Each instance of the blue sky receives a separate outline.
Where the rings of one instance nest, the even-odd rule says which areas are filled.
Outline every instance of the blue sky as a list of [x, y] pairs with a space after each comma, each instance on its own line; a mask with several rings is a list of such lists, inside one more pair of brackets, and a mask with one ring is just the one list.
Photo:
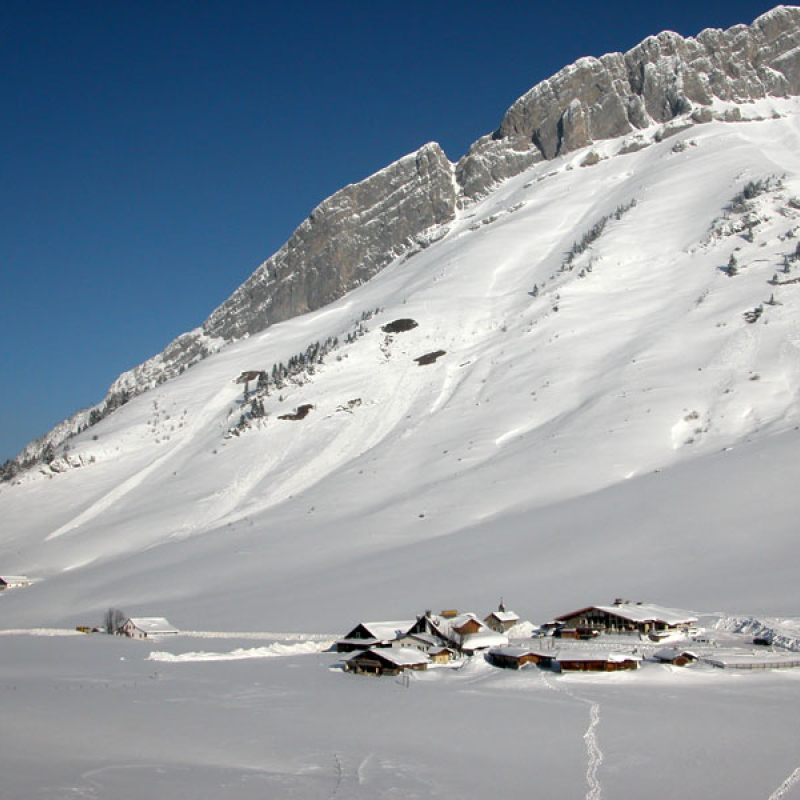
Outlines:
[[629, 49], [646, 36], [668, 28], [684, 35], [750, 21], [774, 5], [768, 2], [645, 3], [413, 2], [390, 4], [363, 2], [125, 2], [6, 0], [0, 6], [0, 260], [3, 288], [0, 299], [0, 463], [76, 410], [100, 401], [116, 375], [160, 351], [175, 336], [196, 326], [283, 243], [317, 203], [347, 183], [356, 182], [426, 142], [437, 140], [455, 162], [479, 136], [495, 129], [508, 106], [527, 89], [579, 57]]

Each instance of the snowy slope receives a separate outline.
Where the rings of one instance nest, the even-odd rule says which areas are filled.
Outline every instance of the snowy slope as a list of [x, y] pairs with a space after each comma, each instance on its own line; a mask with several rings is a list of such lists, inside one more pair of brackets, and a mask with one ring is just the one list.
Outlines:
[[[677, 603], [670, 586], [693, 592], [694, 604], [747, 613], [740, 587], [715, 579], [695, 556], [713, 550], [740, 576], [751, 570], [753, 529], [777, 568], [794, 554], [779, 487], [791, 481], [800, 367], [797, 284], [770, 285], [800, 276], [794, 255], [800, 233], [799, 101], [765, 100], [742, 107], [750, 122], [705, 124], [657, 142], [656, 127], [643, 133], [644, 149], [620, 155], [627, 141], [613, 140], [594, 146], [600, 163], [584, 167], [587, 149], [533, 167], [462, 212], [443, 238], [321, 311], [292, 320], [223, 350], [128, 405], [71, 442], [70, 459], [86, 465], [54, 474], [30, 473], [0, 491], [0, 562], [6, 571], [34, 576], [38, 585], [2, 598], [3, 626], [73, 622], [118, 604], [130, 612], [165, 613], [182, 627], [202, 628], [205, 620], [236, 629], [275, 629], [288, 614], [298, 630], [338, 630], [353, 615], [381, 616], [363, 605], [371, 587], [383, 587], [377, 603], [452, 604], [462, 596], [495, 598], [511, 584], [534, 617], [557, 576], [569, 576], [568, 606], [589, 599], [579, 585], [594, 587], [607, 600], [630, 584], [656, 601]], [[331, 336], [341, 342], [315, 370], [262, 398], [267, 416], [231, 438], [243, 412], [241, 371], [269, 369]], [[765, 570], [749, 594], [767, 611], [793, 597]], [[773, 179], [743, 212], [727, 210], [745, 184]], [[569, 264], [565, 255], [603, 219], [603, 232]], [[380, 327], [398, 318], [413, 318], [417, 328], [388, 336]], [[299, 422], [277, 419], [305, 403], [315, 408]], [[786, 466], [748, 477], [755, 459]], [[645, 576], [630, 575], [654, 550], [658, 553]], [[422, 367], [413, 359], [440, 349], [446, 354]], [[751, 325], [742, 315], [761, 306], [763, 314]], [[350, 344], [345, 339], [360, 326], [369, 330]], [[717, 495], [732, 485], [727, 509]], [[739, 273], [725, 274], [733, 252]], [[733, 518], [725, 528], [713, 522], [728, 513]], [[389, 617], [412, 609], [386, 607]]]

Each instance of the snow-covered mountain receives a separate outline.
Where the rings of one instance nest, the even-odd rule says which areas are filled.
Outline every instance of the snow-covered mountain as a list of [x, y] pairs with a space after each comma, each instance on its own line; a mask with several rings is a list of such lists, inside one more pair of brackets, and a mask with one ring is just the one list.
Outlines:
[[[480, 138], [457, 164], [451, 164], [440, 147], [433, 142], [355, 185], [347, 186], [320, 204], [298, 228], [286, 244], [256, 269], [252, 276], [197, 329], [181, 335], [160, 354], [116, 379], [102, 402], [73, 416], [33, 443], [0, 470], [2, 480], [42, 460], [48, 461], [67, 438], [95, 423], [137, 395], [173, 377], [225, 345], [301, 313], [321, 308], [369, 279], [399, 255], [416, 251], [444, 233], [458, 206], [463, 207], [484, 196], [495, 184], [514, 176], [543, 159], [551, 159], [599, 141], [631, 134], [663, 122], [662, 137], [686, 126], [718, 118], [739, 120], [738, 104], [766, 97], [794, 96], [800, 93], [800, 8], [780, 6], [757, 19], [751, 26], [738, 25], [726, 31], [709, 29], [688, 40], [668, 31], [649, 38], [625, 54], [615, 53], [598, 58], [584, 58], [537, 85], [512, 105], [493, 134]], [[734, 107], [714, 108], [715, 100], [733, 101]], [[639, 147], [636, 136], [627, 147]]]
[[[527, 616], [549, 615], [578, 601], [628, 594], [685, 607], [780, 614], [792, 606], [791, 566], [798, 553], [792, 532], [800, 369], [800, 101], [794, 95], [800, 10], [780, 7], [748, 27], [702, 34], [693, 41], [662, 33], [624, 56], [582, 61], [515, 103], [495, 139], [484, 141], [454, 167], [433, 144], [323, 203], [297, 232], [197, 333], [119, 381], [127, 401], [51, 452], [51, 462], [20, 474], [0, 488], [0, 562], [4, 571], [31, 575], [38, 583], [2, 598], [3, 626], [76, 622], [112, 606], [167, 615], [183, 627], [338, 630], [352, 619], [511, 596]], [[645, 97], [628, 127], [589, 128], [586, 141], [573, 133], [540, 152], [541, 130], [508, 133], [548, 92], [565, 100], [564, 80], [623, 63], [649, 77], [639, 86], [614, 84], [619, 95]], [[654, 118], [653, 81], [673, 69], [682, 100]], [[560, 116], [597, 118], [581, 79]], [[495, 175], [487, 152], [519, 152], [521, 136], [536, 152]], [[338, 252], [351, 271], [324, 276], [303, 254], [312, 252], [334, 265]], [[494, 176], [477, 192], [464, 189], [478, 162]], [[300, 285], [318, 290], [318, 302], [285, 300]], [[279, 323], [256, 310], [284, 304]], [[274, 278], [289, 295], [259, 293]]]

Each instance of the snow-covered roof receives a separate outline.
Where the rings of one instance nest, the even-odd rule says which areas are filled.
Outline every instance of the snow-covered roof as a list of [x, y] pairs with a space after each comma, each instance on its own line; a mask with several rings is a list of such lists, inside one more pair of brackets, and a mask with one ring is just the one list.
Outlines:
[[467, 650], [487, 649], [498, 646], [503, 646], [508, 644], [508, 637], [504, 634], [492, 631], [488, 628], [474, 634], [464, 636], [460, 645], [462, 649]]
[[611, 663], [618, 663], [626, 661], [642, 661], [643, 657], [637, 654], [629, 653], [604, 651], [592, 649], [593, 650], [560, 650], [553, 653], [549, 654], [555, 661], [605, 661]]
[[487, 617], [493, 617], [501, 622], [515, 622], [519, 620], [519, 616], [512, 611], [494, 611]]
[[434, 634], [424, 633], [414, 633], [412, 634], [406, 634], [397, 638], [404, 639], [407, 637], [432, 646], [438, 646], [443, 644], [442, 639]]
[[669, 608], [653, 604], [625, 603], [620, 605], [602, 606], [597, 606], [597, 608], [608, 613], [615, 614], [625, 619], [636, 622], [648, 622], [655, 621], [673, 625], [697, 621], [697, 617], [687, 610]]
[[[391, 663], [397, 666], [409, 666], [429, 663], [430, 659], [425, 653], [413, 648], [398, 648], [394, 649], [382, 648], [372, 648], [364, 652], [380, 659]], [[363, 657], [363, 654], [353, 657], [356, 658]]]
[[504, 646], [492, 647], [489, 653], [514, 658], [519, 658], [528, 655], [542, 655], [542, 654], [530, 648], [517, 645], [506, 645]]
[[383, 641], [390, 641], [406, 633], [416, 620], [404, 620], [400, 621], [388, 621], [366, 622], [359, 623], [369, 631], [376, 640]]
[[173, 626], [164, 617], [153, 617], [149, 618], [130, 618], [129, 621], [137, 628], [145, 633], [152, 634], [179, 633], [178, 629]]

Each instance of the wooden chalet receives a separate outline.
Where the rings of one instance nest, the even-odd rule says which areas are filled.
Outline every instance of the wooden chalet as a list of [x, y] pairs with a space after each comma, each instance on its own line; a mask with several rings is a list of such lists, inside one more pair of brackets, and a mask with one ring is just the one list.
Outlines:
[[426, 670], [431, 662], [427, 655], [417, 650], [409, 648], [371, 648], [356, 654], [345, 662], [345, 670], [354, 674], [387, 675], [397, 675], [407, 670]]
[[414, 620], [398, 621], [360, 622], [344, 637], [335, 643], [336, 651], [341, 652], [350, 652], [377, 647], [390, 647], [393, 641], [399, 637], [409, 633], [412, 626], [416, 627]]
[[574, 629], [579, 639], [590, 635], [594, 632], [613, 633], [637, 633], [646, 635], [652, 632], [666, 632], [677, 631], [698, 622], [691, 612], [654, 605], [617, 600], [610, 606], [591, 606], [558, 617], [554, 620], [563, 625], [562, 631]]

